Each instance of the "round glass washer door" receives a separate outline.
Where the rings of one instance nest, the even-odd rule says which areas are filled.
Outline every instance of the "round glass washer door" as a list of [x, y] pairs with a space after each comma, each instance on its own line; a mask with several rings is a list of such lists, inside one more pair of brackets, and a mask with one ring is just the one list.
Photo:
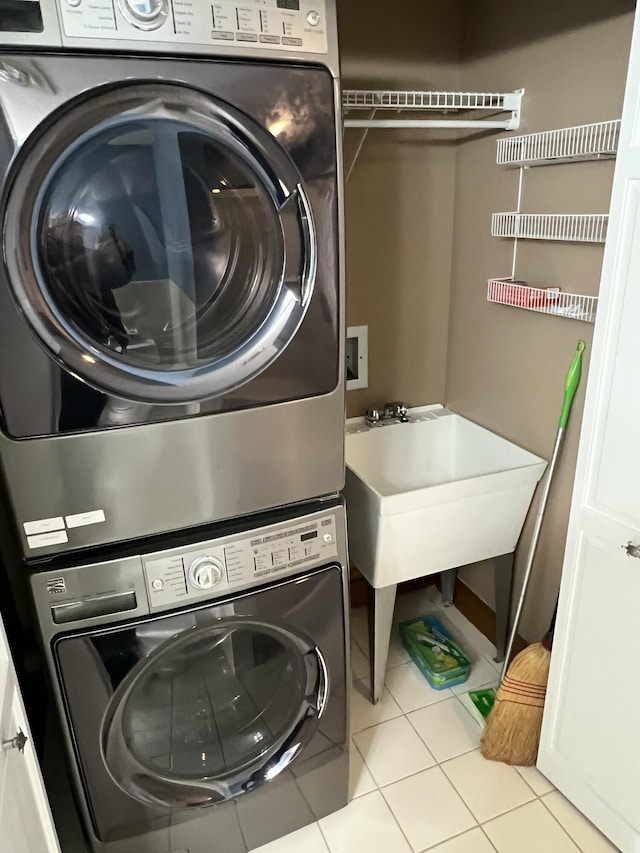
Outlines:
[[97, 389], [125, 399], [162, 404], [180, 404], [224, 395], [261, 374], [280, 354], [295, 336], [311, 299], [316, 273], [316, 238], [310, 205], [297, 169], [286, 152], [264, 127], [232, 106], [199, 91], [177, 84], [139, 83], [102, 91], [66, 110], [33, 141], [16, 167], [4, 214], [4, 252], [14, 298], [37, 339], [58, 363]]
[[101, 735], [102, 756], [108, 771], [118, 786], [139, 802], [170, 808], [194, 808], [229, 800], [260, 787], [288, 767], [297, 757], [316, 731], [327, 700], [329, 685], [326, 664], [319, 649], [309, 641], [285, 627], [248, 618], [234, 617], [189, 630], [171, 639], [134, 667], [113, 695], [103, 719]]

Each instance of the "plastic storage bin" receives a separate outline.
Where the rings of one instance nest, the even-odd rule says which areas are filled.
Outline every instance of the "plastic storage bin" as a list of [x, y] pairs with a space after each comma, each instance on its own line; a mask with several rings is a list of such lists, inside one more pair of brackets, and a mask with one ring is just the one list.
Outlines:
[[435, 689], [444, 689], [466, 682], [471, 669], [471, 663], [460, 646], [434, 615], [429, 615], [406, 621], [399, 625], [402, 643], [430, 685]]

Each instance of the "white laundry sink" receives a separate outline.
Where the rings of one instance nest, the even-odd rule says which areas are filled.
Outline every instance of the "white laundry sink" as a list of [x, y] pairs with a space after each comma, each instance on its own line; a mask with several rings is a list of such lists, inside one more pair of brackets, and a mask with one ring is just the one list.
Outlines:
[[347, 507], [350, 558], [374, 588], [379, 588], [514, 551], [535, 489], [547, 465], [544, 460], [439, 405], [409, 409], [410, 422], [369, 428], [361, 417], [347, 421], [345, 495]]

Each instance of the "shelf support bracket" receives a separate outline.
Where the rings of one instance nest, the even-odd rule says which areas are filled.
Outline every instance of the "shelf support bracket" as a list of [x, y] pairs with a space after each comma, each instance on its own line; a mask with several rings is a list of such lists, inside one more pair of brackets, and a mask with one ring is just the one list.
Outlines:
[[[362, 149], [370, 128], [368, 127], [364, 127], [358, 144], [348, 169], [345, 180], [345, 184], [348, 181], [351, 174]], [[375, 108], [370, 111], [368, 119], [369, 121], [373, 121], [377, 110]], [[345, 128], [347, 125], [345, 121]]]

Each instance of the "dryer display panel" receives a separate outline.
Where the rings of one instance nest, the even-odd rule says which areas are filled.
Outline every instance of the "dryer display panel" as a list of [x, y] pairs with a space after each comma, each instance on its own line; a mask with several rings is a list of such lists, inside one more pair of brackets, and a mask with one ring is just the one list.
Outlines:
[[39, 33], [43, 31], [43, 21], [40, 0], [0, 0], [0, 32], [25, 33]]

